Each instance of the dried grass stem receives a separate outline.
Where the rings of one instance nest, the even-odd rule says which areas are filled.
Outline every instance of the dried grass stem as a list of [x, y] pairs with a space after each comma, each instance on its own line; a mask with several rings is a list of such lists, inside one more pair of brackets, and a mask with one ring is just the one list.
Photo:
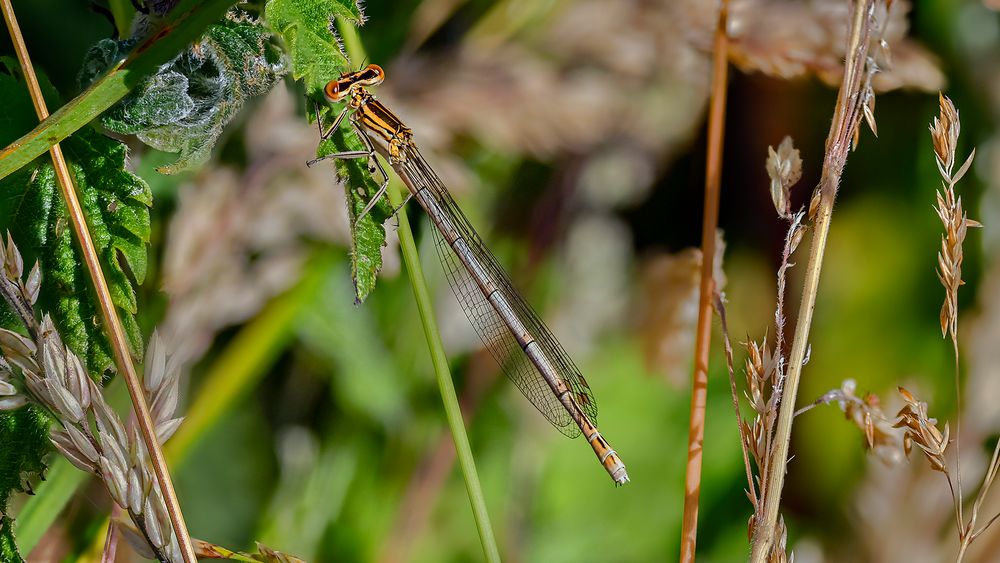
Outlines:
[[[159, 487], [163, 494], [174, 531], [179, 539], [184, 561], [190, 563], [197, 561], [162, 451], [156, 437], [155, 427], [143, 394], [142, 387], [135, 370], [123, 328], [108, 287], [68, 167], [59, 145], [55, 144], [50, 150], [57, 177], [74, 232], [79, 242], [86, 266], [96, 292], [119, 372], [125, 380], [138, 421], [143, 441], [150, 456]], [[28, 54], [27, 48], [16, 20], [10, 0], [1, 0], [0, 5], [28, 86], [30, 94], [40, 121], [48, 117], [48, 112]]]
[[707, 396], [709, 355], [711, 346], [712, 298], [715, 290], [714, 275], [723, 147], [727, 93], [728, 49], [727, 23], [728, 19], [728, 0], [721, 0], [714, 40], [712, 86], [708, 122], [708, 139], [701, 249], [702, 253], [699, 303], [690, 409], [688, 449], [680, 558], [680, 563], [691, 563], [695, 560], [698, 508], [700, 493], [702, 457]]
[[764, 563], [771, 553], [778, 522], [778, 511], [786, 470], [791, 430], [795, 409], [795, 402], [802, 369], [808, 347], [808, 340], [835, 197], [851, 143], [859, 125], [865, 96], [862, 89], [864, 70], [870, 43], [874, 0], [859, 0], [855, 4], [843, 81], [839, 91], [831, 130], [827, 140], [822, 174], [810, 210], [810, 216], [814, 218], [813, 233], [805, 276], [801, 306], [792, 345], [774, 437], [774, 445], [762, 488], [764, 496], [764, 506], [756, 521], [751, 556], [751, 563]]

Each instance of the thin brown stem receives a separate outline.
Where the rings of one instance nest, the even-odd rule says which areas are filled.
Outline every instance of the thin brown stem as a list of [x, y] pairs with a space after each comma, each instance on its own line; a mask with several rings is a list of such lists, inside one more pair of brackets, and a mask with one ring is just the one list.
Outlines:
[[994, 523], [1000, 518], [1000, 512], [991, 517], [989, 521], [980, 529], [971, 534], [971, 538], [974, 540], [975, 539], [984, 532]]
[[858, 0], [855, 5], [842, 84], [839, 91], [832, 125], [827, 141], [822, 174], [817, 190], [813, 232], [800, 307], [776, 426], [773, 446], [765, 479], [764, 507], [755, 524], [751, 557], [751, 563], [765, 563], [772, 550], [777, 526], [781, 494], [787, 469], [788, 453], [798, 387], [808, 345], [808, 341], [835, 198], [852, 140], [860, 121], [861, 87], [871, 31], [870, 20], [874, 0]]
[[708, 151], [706, 169], [702, 240], [702, 260], [698, 319], [696, 337], [694, 370], [692, 382], [689, 435], [680, 559], [680, 563], [692, 563], [695, 559], [697, 529], [708, 378], [708, 368], [711, 339], [712, 309], [712, 296], [715, 289], [714, 282], [715, 243], [717, 229], [727, 86], [728, 39], [727, 32], [728, 0], [722, 0], [715, 35], [713, 62], [712, 89], [708, 121]]
[[983, 502], [996, 478], [1000, 465], [1000, 440], [996, 445], [984, 479], [977, 494], [968, 523], [964, 525], [961, 514], [961, 497], [956, 502], [956, 510], [959, 520], [958, 527], [960, 538], [960, 549], [956, 561], [961, 563], [968, 548], [975, 539], [984, 532], [996, 521], [1000, 514], [995, 515], [979, 530], [975, 529]]
[[951, 474], [946, 471], [944, 472], [949, 488], [950, 493], [953, 499], [953, 507], [956, 523], [956, 527], [960, 534], [963, 527], [962, 516], [960, 509], [961, 503], [957, 494], [954, 481], [952, 479]]
[[[964, 522], [963, 505], [964, 498], [961, 471], [961, 397], [960, 374], [960, 360], [958, 342], [956, 333], [952, 332], [952, 340], [954, 352], [954, 378], [956, 398], [956, 412], [960, 415], [955, 417], [955, 448], [956, 452], [955, 463], [955, 471], [957, 487], [957, 497], [955, 501], [957, 505], [957, 511], [960, 522]], [[959, 530], [963, 537], [968, 535], [960, 526]], [[974, 524], [974, 520], [969, 524]]]
[[[997, 474], [1000, 469], [1000, 439], [996, 445], [982, 485], [974, 502], [970, 529], [973, 528], [976, 522], [984, 500], [996, 478]], [[990, 524], [987, 524], [983, 529], [973, 534], [975, 536], [982, 532]]]
[[[59, 145], [51, 146], [50, 152], [62, 194], [65, 200], [70, 220], [98, 299], [119, 372], [125, 380], [144, 442], [151, 459], [157, 482], [160, 487], [172, 525], [186, 563], [196, 563], [196, 557], [162, 451], [156, 437], [155, 429], [137, 373], [130, 354], [125, 334], [106, 281], [66, 162]], [[10, 0], [0, 0], [5, 20], [28, 86], [40, 122], [48, 117], [48, 111], [30, 60], [27, 48], [15, 17]]]
[[[961, 455], [960, 422], [962, 416], [956, 416], [955, 445], [956, 454], [955, 463], [955, 468], [957, 491], [953, 488], [952, 494], [955, 505], [955, 510], [960, 543], [960, 548], [956, 558], [956, 563], [962, 562], [973, 539], [972, 533], [978, 510], [978, 506], [974, 507], [972, 516], [967, 525], [964, 519], [963, 506], [964, 498], [962, 485], [960, 461]], [[960, 362], [957, 335], [953, 330], [951, 336], [954, 352], [954, 378], [956, 398], [956, 412], [961, 414]], [[951, 481], [949, 476], [949, 486]]]

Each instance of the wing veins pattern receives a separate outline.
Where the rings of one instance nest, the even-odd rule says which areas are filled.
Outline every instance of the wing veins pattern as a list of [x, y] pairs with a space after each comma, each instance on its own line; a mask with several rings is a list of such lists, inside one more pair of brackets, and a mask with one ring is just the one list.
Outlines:
[[[541, 374], [522, 349], [500, 316], [440, 232], [433, 227], [437, 252], [453, 291], [470, 322], [493, 357], [526, 398], [556, 427], [565, 435], [574, 437], [580, 434], [580, 430]], [[414, 148], [409, 153], [409, 162], [429, 184], [427, 188], [434, 192], [442, 209], [449, 215], [455, 228], [506, 298], [517, 316], [534, 338], [561, 378], [567, 383], [577, 403], [586, 415], [596, 424], [597, 406], [590, 387], [570, 357], [542, 320], [515, 288], [507, 273], [492, 254], [438, 177]]]

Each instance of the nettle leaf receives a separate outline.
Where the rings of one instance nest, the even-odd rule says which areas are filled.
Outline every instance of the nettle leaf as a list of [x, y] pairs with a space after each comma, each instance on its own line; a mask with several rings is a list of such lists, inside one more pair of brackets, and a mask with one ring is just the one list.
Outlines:
[[24, 563], [23, 559], [18, 551], [13, 533], [13, 520], [4, 514], [0, 519], [0, 561], [7, 563]]
[[[48, 432], [50, 421], [41, 410], [34, 406], [27, 406], [15, 411], [0, 412], [0, 485], [0, 514], [6, 515], [7, 504], [12, 493], [25, 491], [27, 480], [31, 475], [40, 476], [45, 468], [41, 458], [51, 450]], [[0, 561], [9, 561], [1, 557]]]
[[[102, 327], [100, 309], [74, 235], [52, 164], [45, 158], [36, 161], [0, 182], [0, 192], [6, 195], [0, 203], [0, 222], [5, 220], [27, 261], [39, 260], [44, 273], [38, 307], [52, 315], [66, 343], [85, 361], [91, 374], [102, 374], [114, 367], [110, 344]], [[117, 308], [133, 355], [141, 357], [141, 334], [135, 318], [137, 303], [134, 285], [144, 282], [147, 266], [146, 248], [150, 235], [149, 208], [153, 201], [148, 185], [125, 168], [126, 146], [85, 127], [60, 144], [68, 162], [113, 301]]]
[[42, 461], [44, 457], [52, 448], [49, 438], [49, 427], [51, 422], [43, 412], [34, 406], [30, 405], [14, 411], [0, 412], [0, 562], [23, 562], [16, 545], [13, 533], [13, 519], [7, 515], [8, 503], [12, 494], [29, 490], [28, 480], [33, 477], [41, 477], [46, 467]]
[[[201, 41], [160, 67], [157, 73], [141, 82], [131, 93], [102, 116], [101, 124], [115, 133], [135, 135], [146, 144], [163, 151], [179, 153], [177, 162], [157, 169], [160, 173], [171, 174], [197, 167], [207, 161], [216, 142], [226, 126], [250, 98], [267, 92], [285, 72], [280, 53], [269, 41], [271, 35], [260, 22], [248, 16], [231, 11], [223, 22], [210, 26]], [[79, 78], [83, 84], [98, 76], [132, 47], [134, 39], [121, 41], [103, 40], [90, 49]]]
[[360, 25], [366, 20], [356, 0], [268, 0], [265, 7], [265, 17], [269, 25], [283, 37], [289, 52], [293, 78], [304, 81], [308, 97], [322, 101], [322, 88], [330, 80], [339, 76], [349, 66], [340, 41], [332, 27], [334, 17], [338, 16]]
[[[360, 221], [357, 218], [380, 187], [374, 179], [365, 165], [365, 159], [355, 159], [347, 160], [339, 159], [334, 161], [338, 180], [343, 183], [347, 194], [347, 205], [349, 218], [352, 229], [352, 277], [354, 284], [356, 302], [361, 303], [374, 290], [378, 273], [382, 266], [381, 248], [385, 245], [386, 232], [383, 224], [393, 211], [384, 196]], [[317, 149], [317, 158], [336, 152], [365, 150], [364, 146], [351, 129], [345, 125], [328, 139], [321, 142]]]
[[[265, 17], [269, 25], [281, 35], [289, 51], [292, 77], [304, 83], [310, 106], [316, 103], [326, 123], [330, 123], [344, 106], [330, 107], [322, 95], [324, 84], [348, 70], [349, 63], [333, 26], [335, 16], [360, 25], [365, 20], [358, 4], [352, 0], [268, 0], [265, 9]], [[367, 159], [335, 160], [336, 175], [344, 184], [352, 233], [352, 274], [357, 302], [361, 302], [371, 293], [382, 265], [381, 249], [385, 244], [385, 230], [382, 225], [391, 213], [390, 207], [383, 198], [360, 222], [357, 218], [380, 186], [372, 179]], [[364, 150], [364, 146], [354, 130], [345, 122], [329, 139], [321, 142], [317, 149], [317, 158], [337, 152]], [[311, 106], [308, 118], [316, 118]]]
[[[49, 157], [42, 157], [0, 181], [0, 227], [10, 231], [29, 265], [38, 259], [44, 272], [38, 307], [51, 314], [65, 341], [77, 355], [86, 359], [90, 374], [102, 374], [113, 368], [111, 349], [101, 323], [100, 309], [70, 224], [66, 208]], [[144, 281], [147, 266], [146, 247], [149, 241], [151, 193], [146, 183], [125, 168], [126, 146], [102, 135], [91, 128], [83, 128], [60, 144], [69, 164], [102, 268], [134, 355], [140, 358], [142, 349], [140, 332], [135, 317], [137, 306], [134, 285]], [[10, 120], [0, 120], [0, 142], [8, 142], [30, 128], [34, 113], [27, 91], [16, 70], [8, 63], [8, 73], [0, 73], [0, 95], [7, 107]]]

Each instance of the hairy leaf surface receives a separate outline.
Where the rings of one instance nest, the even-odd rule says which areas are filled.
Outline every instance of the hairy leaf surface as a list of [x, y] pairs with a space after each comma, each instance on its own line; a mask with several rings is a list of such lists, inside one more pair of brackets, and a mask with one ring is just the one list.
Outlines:
[[268, 0], [265, 9], [265, 16], [269, 25], [283, 37], [289, 51], [292, 75], [297, 80], [303, 80], [309, 97], [316, 100], [322, 100], [322, 87], [330, 80], [339, 76], [349, 65], [343, 52], [340, 40], [332, 28], [334, 17], [338, 16], [360, 25], [364, 22], [364, 15], [355, 0]]
[[27, 406], [15, 411], [0, 412], [0, 486], [0, 513], [6, 514], [7, 505], [12, 493], [24, 491], [26, 479], [33, 475], [40, 476], [45, 468], [41, 458], [52, 449], [48, 437], [49, 419], [35, 406]]
[[23, 559], [18, 552], [13, 533], [13, 520], [5, 515], [0, 516], [0, 561], [7, 563], [23, 563]]
[[[196, 167], [207, 161], [215, 144], [225, 128], [249, 99], [267, 92], [285, 71], [280, 54], [269, 42], [270, 34], [257, 20], [231, 12], [224, 21], [210, 26], [200, 42], [187, 49], [138, 85], [131, 93], [102, 116], [101, 123], [110, 130], [122, 134], [134, 134], [145, 143], [161, 151], [180, 153], [177, 162], [157, 169], [162, 173], [171, 174]], [[133, 46], [133, 38], [122, 41], [107, 39], [97, 43], [88, 53], [79, 79], [85, 84], [99, 75]]]

